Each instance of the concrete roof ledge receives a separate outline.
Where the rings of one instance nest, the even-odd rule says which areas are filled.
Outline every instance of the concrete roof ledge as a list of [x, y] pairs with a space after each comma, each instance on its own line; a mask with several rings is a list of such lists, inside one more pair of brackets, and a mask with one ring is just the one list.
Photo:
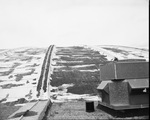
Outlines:
[[[45, 115], [45, 113], [47, 109], [47, 108], [51, 103], [50, 99], [46, 100], [40, 100], [36, 102], [31, 103], [27, 103], [26, 105], [22, 107], [17, 111], [8, 117], [8, 120], [21, 120], [19, 119], [23, 120], [42, 120]], [[26, 113], [26, 114], [23, 113], [27, 112]], [[21, 115], [25, 114], [24, 115], [24, 116]], [[22, 119], [21, 118], [22, 116]]]

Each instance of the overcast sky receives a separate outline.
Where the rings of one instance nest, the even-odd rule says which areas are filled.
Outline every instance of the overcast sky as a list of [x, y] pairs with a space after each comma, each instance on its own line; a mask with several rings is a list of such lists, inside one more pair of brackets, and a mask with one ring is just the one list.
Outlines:
[[119, 45], [148, 48], [149, 38], [149, 18], [148, 14], [149, 4], [148, 0], [0, 0], [0, 48], [10, 48], [31, 46], [42, 47], [48, 47], [51, 43], [59, 46], [68, 45], [83, 45], [81, 44], [90, 45]]

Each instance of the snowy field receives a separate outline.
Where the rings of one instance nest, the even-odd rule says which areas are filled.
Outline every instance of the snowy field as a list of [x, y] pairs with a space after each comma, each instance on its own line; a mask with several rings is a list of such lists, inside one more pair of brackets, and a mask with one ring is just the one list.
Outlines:
[[[29, 101], [37, 99], [36, 96], [37, 93], [36, 88], [41, 70], [41, 66], [46, 52], [46, 48], [17, 48], [19, 49], [4, 50], [6, 49], [0, 50], [0, 102], [3, 103], [16, 101], [21, 98], [24, 98]], [[149, 61], [149, 50], [145, 49], [141, 49], [122, 46], [113, 46], [109, 45], [105, 46], [86, 46], [86, 45], [83, 47], [92, 49], [92, 50], [100, 52], [100, 54], [105, 55], [108, 61], [113, 60], [114, 57], [116, 57], [120, 60], [127, 59], [146, 59], [146, 61]], [[56, 102], [68, 101], [78, 99], [91, 99], [95, 100], [100, 99], [96, 96], [91, 96], [88, 94], [84, 94], [82, 95], [69, 93], [67, 92], [67, 88], [74, 86], [74, 84], [64, 84], [58, 87], [52, 86], [50, 86], [51, 90], [55, 90], [55, 92], [51, 92], [51, 99], [55, 101]], [[72, 68], [76, 68], [74, 69], [85, 67], [93, 67], [93, 63], [88, 65], [80, 65], [72, 66]], [[51, 65], [55, 68], [59, 68], [63, 69], [64, 66], [55, 66], [55, 60]], [[62, 56], [60, 55], [59, 57], [55, 55], [53, 58], [58, 59]], [[99, 70], [97, 69], [93, 70], [88, 70], [90, 71], [90, 72], [97, 71]], [[79, 70], [83, 72], [89, 71], [82, 69], [84, 70]], [[60, 63], [64, 63], [67, 61], [60, 61]], [[57, 99], [53, 98], [57, 95]], [[82, 60], [77, 62], [82, 63]], [[74, 61], [70, 61], [71, 64]]]
[[36, 87], [38, 80], [39, 74], [41, 70], [41, 66], [45, 55], [46, 49], [47, 48], [20, 48], [16, 49], [6, 50], [1, 50], [0, 53], [0, 101], [3, 103], [9, 102], [16, 101], [21, 98], [26, 98], [24, 99], [30, 100], [35, 99], [36, 95]]
[[[128, 47], [122, 46], [84, 46], [82, 47], [90, 49], [96, 51], [97, 51], [101, 54], [105, 56], [106, 56], [107, 60], [110, 61], [114, 59], [114, 57], [116, 57], [120, 60], [126, 60], [131, 59], [129, 60], [136, 59], [144, 60], [148, 61], [149, 59], [148, 53], [149, 51], [145, 49], [141, 49]], [[51, 100], [54, 102], [65, 102], [75, 100], [86, 100], [101, 101], [101, 100], [97, 95], [83, 94], [76, 94], [68, 92], [68, 88], [76, 86], [73, 84], [63, 84], [57, 87], [55, 86], [50, 86], [52, 92], [50, 94]], [[77, 69], [78, 70], [81, 72], [95, 72], [100, 70], [98, 69], [88, 69], [88, 67], [92, 67], [96, 65], [94, 64], [87, 64], [68, 66], [71, 68], [68, 68], [62, 65], [61, 66], [57, 66], [55, 61], [54, 67], [55, 71], [55, 72], [61, 70], [61, 72], [69, 72], [69, 70]], [[58, 58], [57, 59], [57, 63], [62, 63], [60, 64], [69, 63], [77, 63], [75, 64], [83, 63], [83, 61], [75, 61], [77, 60], [71, 61], [71, 58], [69, 61], [65, 60], [58, 59], [61, 57], [68, 57], [72, 58], [74, 56], [78, 57], [81, 55], [70, 55], [72, 56], [64, 55], [56, 55], [58, 56], [54, 56], [54, 59]], [[89, 57], [81, 56], [80, 58], [82, 57], [82, 59], [85, 58], [89, 58]], [[86, 66], [86, 69], [81, 69], [84, 68], [85, 68]], [[60, 78], [58, 77], [58, 79], [62, 79]]]
[[106, 55], [108, 60], [112, 60], [115, 56], [116, 57], [120, 60], [129, 59], [146, 59], [144, 60], [149, 61], [149, 50], [145, 49], [135, 48], [123, 46], [118, 46], [104, 45], [106, 46], [102, 45], [104, 46], [100, 45], [102, 46], [86, 46], [84, 47], [90, 48], [96, 51], [99, 51], [101, 54]]

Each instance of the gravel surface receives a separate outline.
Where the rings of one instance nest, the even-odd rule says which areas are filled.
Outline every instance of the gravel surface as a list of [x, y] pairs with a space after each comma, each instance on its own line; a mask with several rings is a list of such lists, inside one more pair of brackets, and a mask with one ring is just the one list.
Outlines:
[[47, 117], [47, 120], [58, 120], [73, 119], [77, 120], [82, 119], [97, 119], [95, 120], [102, 119], [108, 119], [112, 118], [112, 116], [103, 112], [102, 110], [96, 108], [97, 104], [97, 103], [96, 101], [94, 105], [95, 111], [93, 112], [86, 112], [86, 106], [85, 101], [74, 101], [70, 102], [58, 103], [53, 103], [53, 104]]
[[3, 104], [0, 103], [0, 120], [6, 120], [8, 117], [9, 116], [20, 108], [19, 106], [11, 106]]
[[[119, 119], [123, 120], [130, 119], [134, 120], [141, 119], [146, 120], [144, 119], [149, 119], [148, 115], [146, 115], [141, 115], [140, 117], [139, 111], [140, 110], [131, 110], [127, 112], [123, 111], [119, 111], [118, 114], [125, 114], [122, 116], [120, 115], [119, 117], [113, 113], [115, 112], [111, 110], [106, 108], [101, 108], [101, 110], [98, 106], [98, 102], [94, 102], [94, 112], [86, 112], [86, 101], [71, 101], [69, 102], [57, 103], [53, 103], [51, 108], [50, 108], [49, 112], [47, 116], [47, 120], [77, 120], [82, 119], [87, 120], [85, 119], [92, 120], [102, 120]], [[148, 111], [146, 110], [142, 110], [144, 111], [140, 111], [141, 113], [143, 112], [147, 112], [147, 114], [148, 114]], [[111, 111], [111, 115], [110, 113]], [[130, 117], [129, 115], [130, 113]]]

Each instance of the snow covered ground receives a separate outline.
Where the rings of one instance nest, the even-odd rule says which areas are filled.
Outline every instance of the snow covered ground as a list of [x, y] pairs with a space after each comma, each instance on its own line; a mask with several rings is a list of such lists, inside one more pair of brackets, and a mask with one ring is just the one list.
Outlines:
[[[14, 101], [15, 101], [21, 98], [26, 98], [24, 99], [30, 100], [37, 99], [36, 97], [37, 91], [36, 93], [36, 88], [41, 70], [41, 66], [46, 52], [46, 48], [17, 48], [19, 49], [4, 50], [0, 50], [0, 101], [3, 103]], [[115, 56], [116, 57], [120, 60], [127, 59], [146, 59], [146, 61], [149, 61], [149, 50], [145, 49], [141, 49], [122, 46], [116, 46], [107, 45], [103, 46], [84, 46], [85, 48], [89, 48], [94, 50], [100, 52], [100, 54], [106, 55], [108, 60], [112, 60]], [[96, 96], [91, 96], [87, 94], [80, 95], [76, 94], [69, 93], [67, 92], [67, 88], [73, 86], [73, 84], [69, 85], [66, 84], [58, 87], [52, 86], [49, 87], [54, 90], [55, 90], [55, 92], [51, 92], [51, 99], [56, 102], [68, 101], [72, 100], [81, 99], [87, 100], [91, 99], [95, 100], [99, 100], [100, 99]], [[52, 63], [54, 68], [57, 67], [63, 68], [65, 66], [55, 66], [55, 62]], [[83, 65], [77, 65], [79, 66], [74, 66], [74, 68], [82, 67], [86, 67]], [[53, 57], [56, 58], [60, 58], [57, 56]], [[86, 70], [82, 70], [83, 73]], [[60, 62], [64, 62], [66, 61], [62, 61]], [[91, 65], [88, 66], [92, 66], [92, 63]]]
[[[113, 60], [114, 57], [116, 57], [120, 60], [129, 59], [146, 59], [148, 62], [149, 58], [149, 51], [145, 49], [141, 49], [128, 47], [122, 46], [84, 46], [85, 48], [89, 48], [96, 51], [101, 52], [99, 53], [106, 56], [107, 60]], [[79, 94], [68, 93], [67, 88], [74, 86], [73, 84], [64, 84], [62, 85], [57, 87], [53, 86], [50, 87], [52, 91], [50, 94], [50, 95], [52, 102], [65, 102], [73, 100], [88, 100], [97, 101], [101, 101], [101, 98], [96, 95], [82, 94], [79, 95]], [[95, 64], [90, 64], [88, 65], [81, 65], [69, 66], [72, 68], [79, 68], [92, 66]], [[98, 69], [95, 69], [91, 70], [78, 70], [81, 72], [91, 72], [98, 71]], [[64, 67], [65, 69], [65, 66], [56, 66], [54, 64], [54, 68], [62, 68], [61, 70], [62, 71], [68, 71], [64, 69], [63, 68]], [[68, 61], [63, 61], [63, 63], [68, 63]], [[61, 55], [60, 55], [58, 56], [63, 56]], [[73, 54], [72, 56], [74, 56]], [[78, 54], [77, 56], [79, 56]], [[75, 62], [77, 62], [76, 60]]]
[[[15, 101], [21, 98], [26, 98], [27, 100], [31, 100], [36, 98], [36, 87], [38, 80], [39, 75], [41, 68], [42, 63], [45, 55], [46, 49], [47, 48], [17, 48], [19, 49], [4, 50], [0, 52], [0, 101], [1, 99], [3, 103], [8, 102]], [[6, 98], [5, 100], [3, 99]]]
[[146, 61], [149, 61], [149, 50], [145, 49], [135, 48], [123, 46], [117, 46], [105, 45], [101, 46], [103, 45], [99, 46], [85, 46], [86, 48], [90, 48], [101, 53], [101, 54], [106, 55], [108, 60], [112, 60], [115, 56], [116, 57], [120, 60], [129, 59], [146, 59]]
[[75, 100], [87, 100], [98, 101], [102, 100], [97, 96], [88, 94], [77, 94], [69, 93], [67, 92], [67, 88], [70, 87], [74, 86], [74, 84], [64, 84], [58, 87], [50, 86], [51, 90], [53, 90], [56, 92], [50, 92], [50, 97], [52, 102], [65, 102]]

